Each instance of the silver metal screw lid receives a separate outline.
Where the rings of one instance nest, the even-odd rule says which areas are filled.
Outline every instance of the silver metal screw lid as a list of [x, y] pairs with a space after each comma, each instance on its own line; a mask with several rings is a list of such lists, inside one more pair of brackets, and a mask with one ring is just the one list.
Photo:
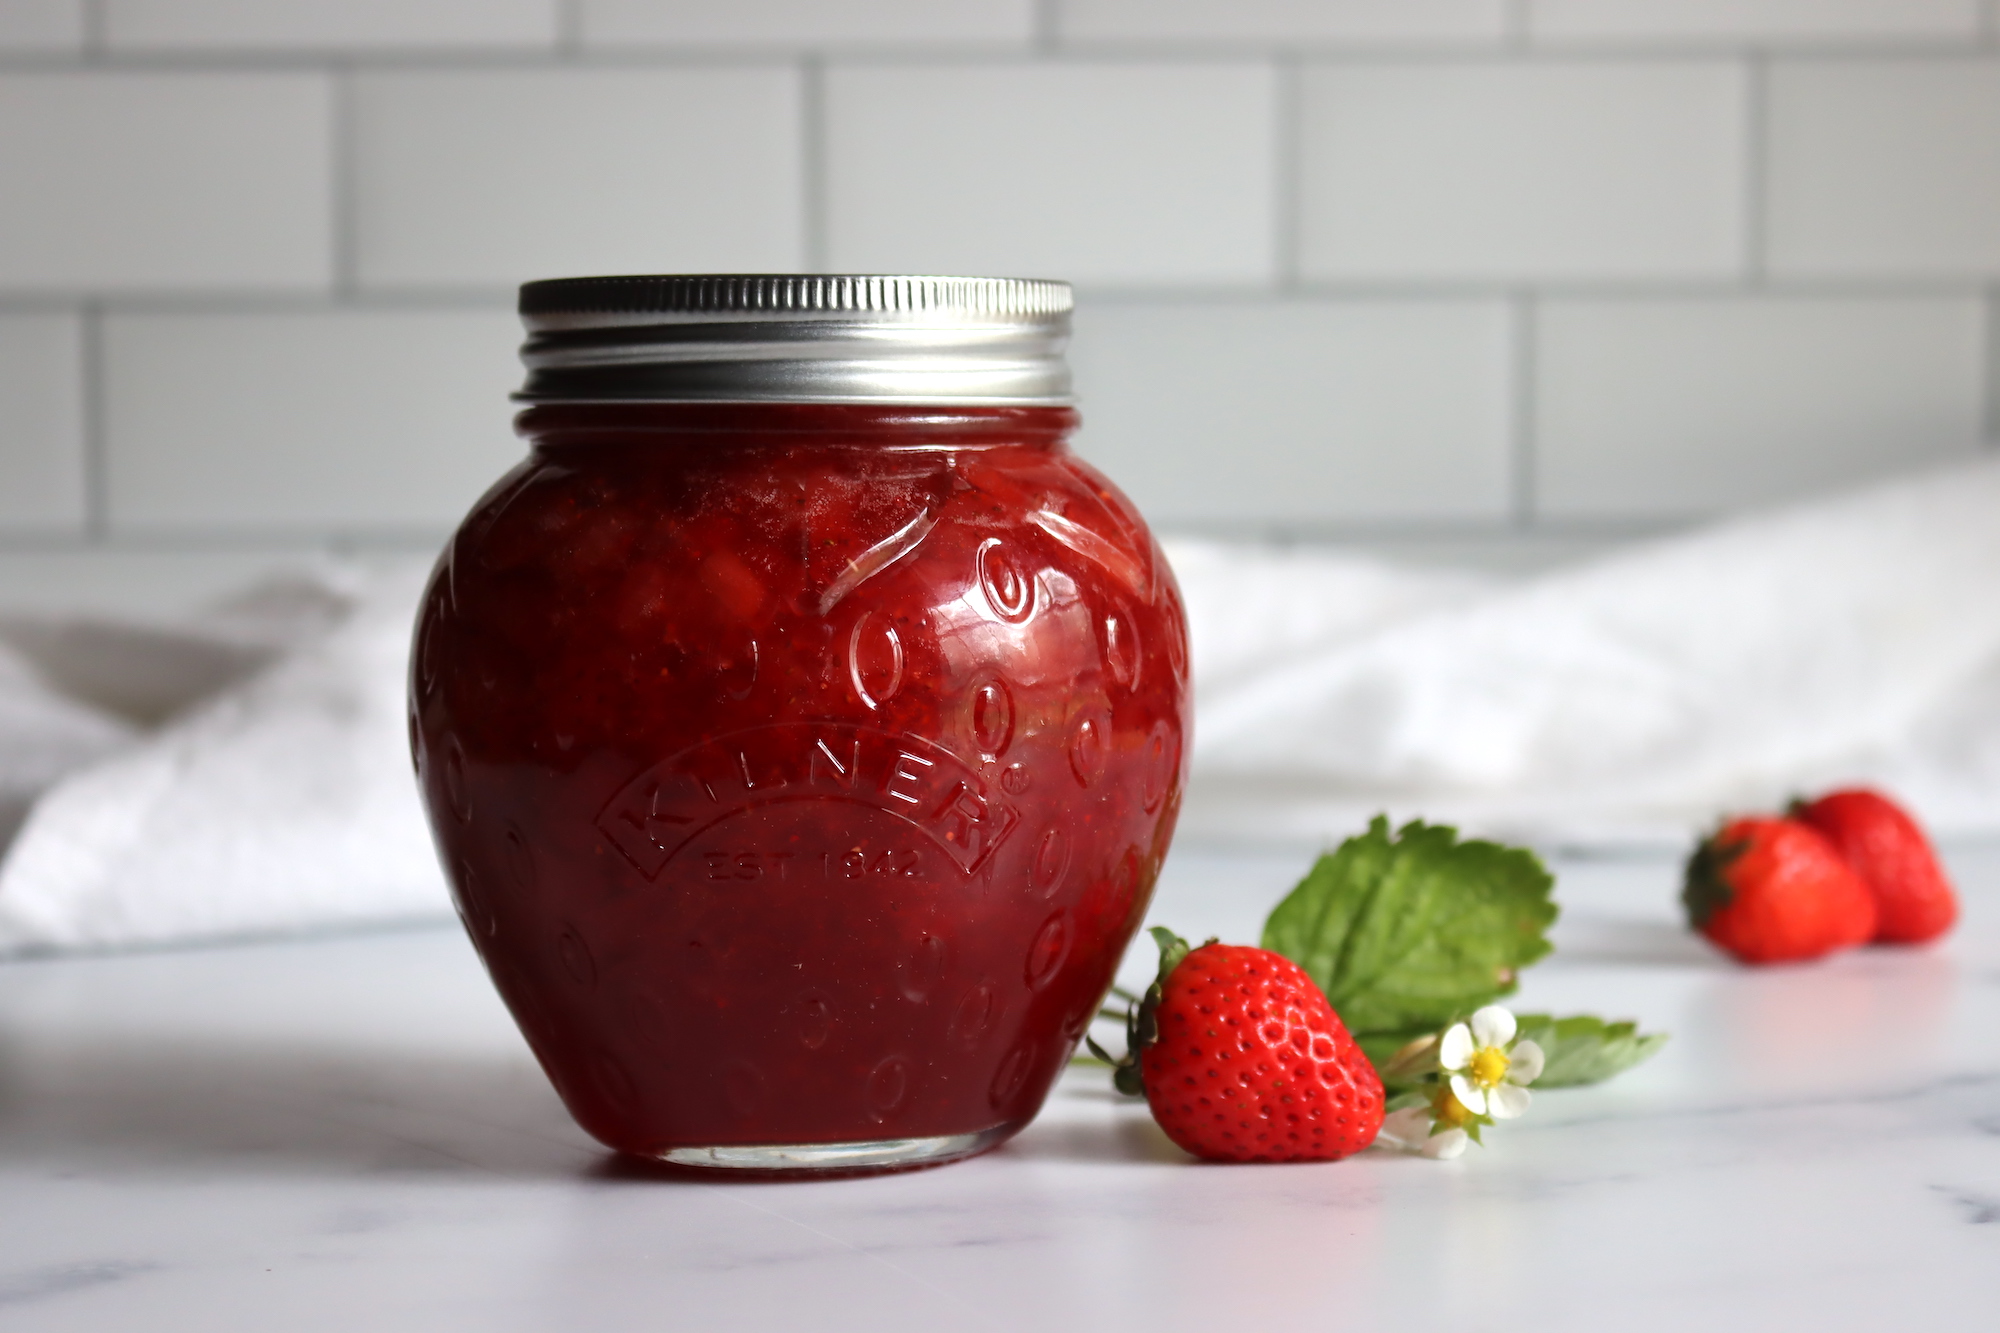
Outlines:
[[529, 336], [521, 352], [528, 379], [515, 398], [528, 402], [867, 402], [969, 405], [1067, 405], [1073, 401], [1065, 353], [1073, 301], [1068, 283], [1032, 279], [883, 275], [660, 275], [557, 279], [531, 282], [521, 287], [519, 309]]

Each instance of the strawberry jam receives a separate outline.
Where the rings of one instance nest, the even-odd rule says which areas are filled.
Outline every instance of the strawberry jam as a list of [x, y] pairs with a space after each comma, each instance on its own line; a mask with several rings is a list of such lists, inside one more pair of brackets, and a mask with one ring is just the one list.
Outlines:
[[423, 794], [460, 913], [506, 1004], [576, 1120], [612, 1148], [694, 1166], [853, 1170], [940, 1162], [994, 1145], [1032, 1118], [1098, 1007], [1149, 899], [1179, 804], [1187, 736], [1185, 625], [1170, 569], [1128, 501], [1065, 447], [1075, 412], [1048, 403], [594, 402], [580, 397], [531, 405], [518, 420], [532, 453], [478, 503], [442, 555], [420, 611], [412, 669], [412, 736]]

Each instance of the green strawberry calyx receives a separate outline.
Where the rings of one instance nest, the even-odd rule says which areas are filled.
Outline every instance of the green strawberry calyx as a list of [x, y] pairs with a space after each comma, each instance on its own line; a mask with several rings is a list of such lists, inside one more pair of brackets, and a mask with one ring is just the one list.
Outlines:
[[1141, 997], [1118, 992], [1128, 1003], [1122, 1012], [1107, 1008], [1104, 1016], [1123, 1019], [1126, 1025], [1127, 1048], [1124, 1056], [1114, 1058], [1092, 1038], [1086, 1036], [1086, 1045], [1092, 1054], [1112, 1067], [1114, 1086], [1122, 1093], [1133, 1096], [1145, 1095], [1139, 1061], [1141, 1051], [1159, 1040], [1156, 1012], [1162, 998], [1164, 983], [1194, 948], [1187, 941], [1168, 928], [1156, 926], [1149, 931], [1160, 949], [1159, 969], [1155, 978]]
[[1727, 875], [1729, 868], [1749, 850], [1751, 843], [1746, 839], [1723, 842], [1719, 832], [1700, 840], [1686, 865], [1681, 899], [1691, 927], [1698, 930], [1734, 900], [1736, 892]]

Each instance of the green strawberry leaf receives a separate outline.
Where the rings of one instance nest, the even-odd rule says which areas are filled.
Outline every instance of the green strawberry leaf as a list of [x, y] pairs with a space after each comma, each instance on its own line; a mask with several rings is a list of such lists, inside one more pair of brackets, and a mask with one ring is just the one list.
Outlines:
[[1517, 1015], [1517, 1038], [1536, 1041], [1545, 1054], [1545, 1068], [1533, 1085], [1535, 1090], [1579, 1086], [1601, 1082], [1652, 1057], [1670, 1039], [1667, 1033], [1639, 1033], [1634, 1022], [1626, 1021], [1609, 1023], [1592, 1015], [1575, 1015], [1559, 1018], [1544, 1014]]
[[1385, 817], [1377, 816], [1368, 830], [1323, 857], [1267, 919], [1262, 945], [1297, 962], [1320, 987], [1352, 1033], [1360, 1034], [1430, 1032], [1516, 989], [1518, 971], [1551, 951], [1544, 933], [1558, 913], [1550, 895], [1554, 880], [1534, 853], [1481, 840], [1459, 841], [1455, 829], [1413, 821], [1392, 835]]

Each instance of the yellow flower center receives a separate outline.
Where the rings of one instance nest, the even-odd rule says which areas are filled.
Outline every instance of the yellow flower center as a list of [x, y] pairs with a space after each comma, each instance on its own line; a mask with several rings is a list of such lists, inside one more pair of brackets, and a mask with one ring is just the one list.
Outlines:
[[1476, 1117], [1457, 1099], [1448, 1086], [1439, 1086], [1432, 1094], [1432, 1108], [1435, 1124], [1433, 1132], [1449, 1129], [1459, 1129], [1472, 1122]]
[[1468, 1062], [1467, 1071], [1471, 1081], [1482, 1088], [1489, 1089], [1496, 1087], [1503, 1081], [1511, 1063], [1509, 1056], [1500, 1047], [1488, 1046], [1477, 1050]]

